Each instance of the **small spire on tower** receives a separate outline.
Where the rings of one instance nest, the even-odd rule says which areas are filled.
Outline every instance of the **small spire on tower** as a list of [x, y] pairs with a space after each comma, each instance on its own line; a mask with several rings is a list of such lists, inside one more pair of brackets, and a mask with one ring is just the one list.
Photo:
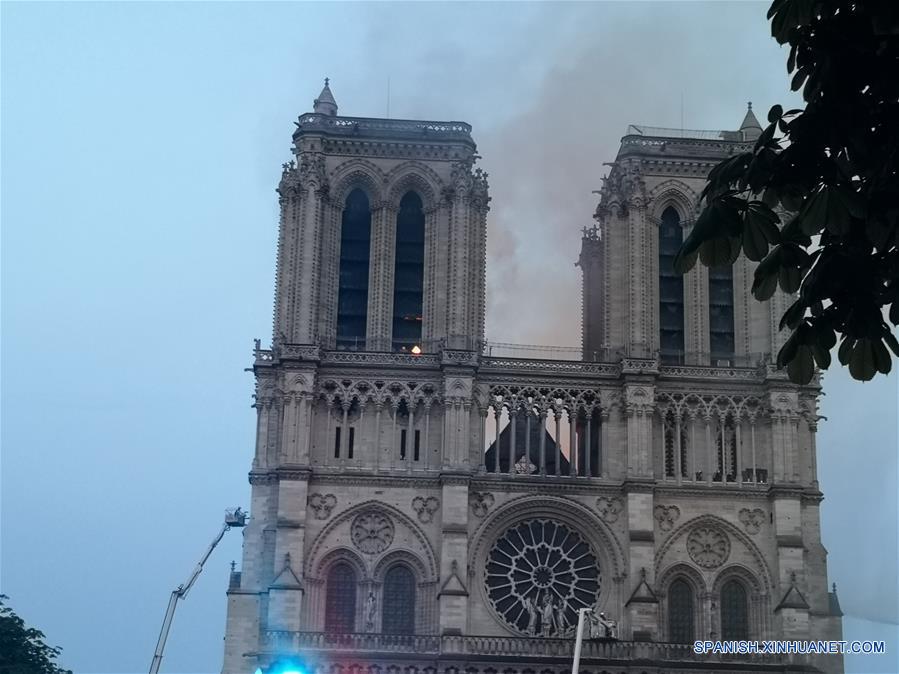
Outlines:
[[739, 129], [742, 132], [744, 140], [756, 140], [761, 134], [762, 128], [752, 109], [752, 104], [751, 100], [748, 104], [748, 108], [743, 120]]
[[324, 78], [324, 86], [320, 94], [314, 101], [313, 112], [332, 116], [337, 116], [338, 107], [329, 86], [329, 78]]

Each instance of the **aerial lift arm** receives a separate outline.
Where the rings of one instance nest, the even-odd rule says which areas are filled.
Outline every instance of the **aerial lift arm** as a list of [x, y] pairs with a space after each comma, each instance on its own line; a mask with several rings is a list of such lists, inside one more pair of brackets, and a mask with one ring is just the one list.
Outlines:
[[172, 620], [179, 599], [184, 599], [200, 574], [205, 563], [226, 532], [233, 527], [238, 528], [245, 526], [246, 520], [246, 515], [239, 507], [233, 510], [226, 511], [225, 521], [222, 528], [209, 546], [185, 584], [180, 585], [171, 593], [155, 652], [149, 670], [149, 674], [158, 674]]

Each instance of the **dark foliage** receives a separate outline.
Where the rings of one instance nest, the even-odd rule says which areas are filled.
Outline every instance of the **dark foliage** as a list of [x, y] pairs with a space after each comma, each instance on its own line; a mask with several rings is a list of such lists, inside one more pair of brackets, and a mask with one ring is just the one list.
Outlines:
[[767, 125], [752, 150], [724, 160], [712, 170], [704, 193], [704, 208], [674, 263], [679, 272], [687, 272], [698, 259], [707, 266], [731, 265], [741, 252], [757, 264], [752, 291], [757, 300], [768, 300], [778, 287], [797, 298], [782, 316], [781, 329], [791, 329], [791, 335], [777, 356], [777, 367], [785, 367], [792, 382], [809, 383], [816, 367], [829, 368], [831, 350], [840, 338], [838, 358], [856, 380], [867, 380], [889, 372], [899, 347], [893, 328], [899, 323], [899, 73], [899, 1], [775, 0], [768, 11], [773, 38], [790, 46], [786, 69], [793, 74], [792, 89], [802, 91], [806, 109], [785, 111], [777, 104], [770, 109]]
[[58, 666], [55, 661], [62, 649], [48, 646], [44, 641], [44, 634], [39, 630], [27, 627], [22, 619], [3, 601], [9, 598], [0, 594], [0, 674], [72, 674], [70, 670], [66, 670]]

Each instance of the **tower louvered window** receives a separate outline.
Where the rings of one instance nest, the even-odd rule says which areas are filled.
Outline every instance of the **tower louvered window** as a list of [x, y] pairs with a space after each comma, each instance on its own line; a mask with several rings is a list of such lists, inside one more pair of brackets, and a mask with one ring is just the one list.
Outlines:
[[729, 580], [722, 586], [720, 601], [721, 621], [721, 640], [746, 640], [749, 636], [748, 603], [747, 593], [742, 583], [736, 580]]
[[660, 359], [666, 363], [675, 363], [684, 362], [684, 298], [683, 277], [674, 270], [673, 263], [683, 241], [683, 232], [679, 215], [673, 207], [667, 207], [662, 215], [659, 231], [659, 313], [660, 343]]
[[424, 224], [425, 220], [420, 197], [414, 192], [407, 192], [401, 200], [396, 222], [395, 267], [394, 279], [392, 341], [394, 351], [411, 352], [414, 346], [421, 346], [423, 310], [424, 247], [425, 239]]
[[406, 634], [413, 634], [415, 630], [415, 577], [411, 570], [406, 566], [399, 564], [390, 568], [385, 575], [383, 593], [382, 629], [383, 633]]
[[708, 269], [709, 281], [709, 332], [711, 359], [711, 365], [715, 365], [720, 361], [733, 361], [735, 351], [734, 310], [733, 279], [733, 267], [728, 265], [723, 267], [712, 267]]
[[365, 346], [367, 323], [369, 268], [370, 261], [371, 215], [368, 197], [361, 189], [355, 189], [348, 195], [342, 217], [339, 269], [339, 279], [336, 345], [339, 350], [363, 350]]
[[668, 617], [669, 641], [676, 643], [692, 643], [694, 639], [694, 619], [693, 592], [688, 583], [678, 578], [670, 586], [668, 593]]
[[355, 627], [357, 580], [355, 570], [348, 564], [341, 562], [331, 567], [328, 573], [326, 583], [325, 622], [325, 631], [332, 634], [353, 633]]

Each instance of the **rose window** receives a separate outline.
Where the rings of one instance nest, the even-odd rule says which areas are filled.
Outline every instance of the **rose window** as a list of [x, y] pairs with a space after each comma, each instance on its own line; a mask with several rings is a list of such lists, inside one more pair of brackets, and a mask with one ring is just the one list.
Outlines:
[[706, 526], [700, 526], [694, 528], [687, 537], [687, 549], [690, 556], [699, 566], [708, 569], [717, 567], [724, 563], [729, 556], [730, 548], [730, 543], [726, 535], [718, 529]]
[[486, 590], [491, 605], [508, 626], [519, 633], [543, 636], [566, 636], [572, 634], [576, 625], [578, 609], [593, 606], [597, 603], [601, 579], [598, 561], [590, 546], [579, 534], [560, 523], [545, 518], [521, 523], [510, 528], [498, 539], [488, 554], [486, 569]]
[[378, 512], [368, 511], [357, 516], [354, 520], [351, 527], [351, 538], [358, 549], [367, 554], [375, 554], [383, 551], [392, 543], [394, 536], [394, 525], [388, 517]]

